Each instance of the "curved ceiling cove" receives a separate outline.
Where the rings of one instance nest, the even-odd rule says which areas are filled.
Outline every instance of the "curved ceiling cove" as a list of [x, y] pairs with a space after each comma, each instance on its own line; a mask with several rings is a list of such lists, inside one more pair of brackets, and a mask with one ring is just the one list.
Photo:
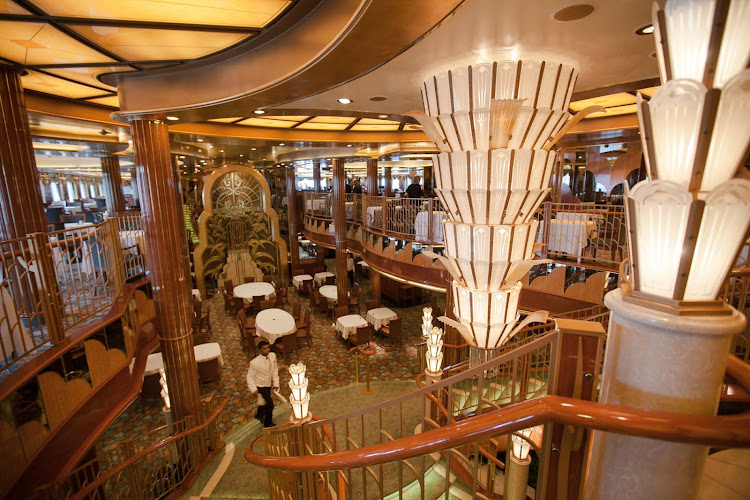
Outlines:
[[196, 121], [210, 118], [244, 116], [248, 111], [286, 103], [323, 92], [364, 74], [392, 59], [433, 29], [454, 12], [465, 0], [360, 0], [328, 0], [319, 4], [282, 35], [248, 51], [230, 50], [196, 63], [174, 68], [119, 75], [120, 118], [167, 113], [186, 121]]

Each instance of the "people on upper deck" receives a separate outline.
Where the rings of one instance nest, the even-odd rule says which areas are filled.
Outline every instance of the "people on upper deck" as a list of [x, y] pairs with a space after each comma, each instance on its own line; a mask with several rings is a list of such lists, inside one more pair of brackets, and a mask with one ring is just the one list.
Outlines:
[[421, 178], [420, 176], [415, 176], [413, 182], [407, 187], [406, 192], [406, 196], [410, 198], [421, 198], [423, 194], [422, 188], [420, 184]]

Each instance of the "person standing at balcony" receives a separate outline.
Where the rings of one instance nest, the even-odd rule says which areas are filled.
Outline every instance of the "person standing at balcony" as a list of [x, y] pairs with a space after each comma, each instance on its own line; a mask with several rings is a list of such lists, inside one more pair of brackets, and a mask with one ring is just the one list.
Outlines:
[[260, 354], [251, 361], [248, 369], [246, 378], [247, 384], [253, 398], [260, 394], [261, 398], [255, 415], [255, 418], [262, 422], [265, 427], [271, 427], [275, 425], [272, 420], [274, 405], [272, 398], [272, 389], [279, 389], [278, 366], [276, 356], [271, 350], [270, 345], [268, 341], [262, 340], [257, 346]]
[[406, 192], [406, 196], [409, 198], [421, 198], [423, 193], [422, 188], [420, 184], [421, 178], [420, 176], [415, 176], [413, 182], [407, 187]]
[[352, 182], [351, 187], [352, 185], [351, 191], [352, 193], [357, 194], [362, 194], [363, 192], [362, 186], [361, 186], [359, 178], [355, 178]]
[[352, 287], [354, 286], [354, 276], [355, 266], [352, 254], [351, 253], [347, 251], [347, 272], [351, 288]]

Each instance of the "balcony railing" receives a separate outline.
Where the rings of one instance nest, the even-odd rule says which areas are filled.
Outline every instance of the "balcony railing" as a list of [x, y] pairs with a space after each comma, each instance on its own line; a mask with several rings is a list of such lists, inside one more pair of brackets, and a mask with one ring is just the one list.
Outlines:
[[56, 232], [31, 234], [22, 239], [0, 241], [0, 367], [4, 371], [25, 359], [29, 354], [62, 341], [70, 330], [102, 314], [109, 309], [122, 293], [125, 281], [143, 274], [147, 271], [145, 240], [138, 213], [114, 218], [99, 224], [82, 223]]

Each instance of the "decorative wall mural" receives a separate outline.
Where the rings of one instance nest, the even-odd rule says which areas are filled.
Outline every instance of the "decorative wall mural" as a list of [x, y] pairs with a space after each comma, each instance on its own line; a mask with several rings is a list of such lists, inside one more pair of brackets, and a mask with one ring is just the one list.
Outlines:
[[263, 176], [250, 167], [235, 165], [226, 165], [205, 178], [203, 193], [205, 210], [199, 220], [200, 245], [194, 251], [195, 271], [199, 289], [206, 296], [206, 283], [222, 286], [225, 279], [231, 279], [236, 285], [251, 277], [258, 280], [268, 275], [288, 280], [286, 243], [279, 235], [278, 214], [271, 208], [269, 187]]

